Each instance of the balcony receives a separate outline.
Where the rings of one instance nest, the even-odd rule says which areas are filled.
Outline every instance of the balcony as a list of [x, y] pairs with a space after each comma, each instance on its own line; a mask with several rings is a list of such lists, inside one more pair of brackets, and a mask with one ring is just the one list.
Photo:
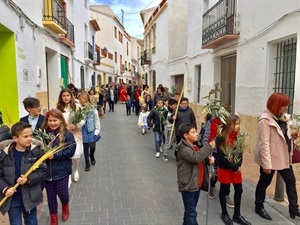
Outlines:
[[150, 52], [150, 50], [146, 50], [142, 53], [141, 54], [141, 65], [150, 65], [151, 63], [151, 56], [152, 56]]
[[68, 45], [72, 47], [75, 47], [74, 32], [74, 26], [67, 18], [66, 21], [66, 28], [67, 34], [64, 34], [60, 36], [60, 40], [67, 44]]
[[239, 32], [237, 31], [236, 12], [236, 0], [220, 0], [203, 15], [203, 19], [202, 42], [202, 49], [213, 49], [225, 44], [238, 38], [239, 38]]
[[60, 2], [59, 0], [44, 0], [44, 10], [43, 21], [43, 25], [47, 27], [53, 31], [58, 34], [67, 34], [66, 27], [66, 23], [65, 10], [63, 6]]
[[94, 63], [94, 54], [93, 47], [89, 42], [85, 42], [84, 47], [84, 60], [86, 64], [89, 64]]

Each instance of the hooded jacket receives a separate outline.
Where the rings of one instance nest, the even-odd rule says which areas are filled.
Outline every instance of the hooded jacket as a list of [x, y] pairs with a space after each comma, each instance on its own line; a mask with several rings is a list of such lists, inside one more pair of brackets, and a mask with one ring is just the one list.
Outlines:
[[[43, 201], [43, 196], [41, 187], [41, 183], [45, 177], [47, 173], [47, 168], [45, 163], [43, 163], [33, 172], [28, 176], [30, 182], [26, 184], [20, 186], [22, 192], [22, 196], [23, 204], [27, 212], [31, 210]], [[2, 191], [7, 187], [14, 187], [16, 178], [15, 177], [15, 170], [13, 157], [13, 153], [12, 149], [17, 144], [12, 140], [7, 140], [0, 143], [0, 199], [2, 200], [5, 196]], [[25, 151], [25, 153], [22, 159], [21, 170], [21, 174], [25, 174], [30, 168], [44, 153], [41, 149], [42, 143], [38, 141], [33, 141], [31, 145]], [[0, 208], [1, 212], [3, 215], [9, 210], [11, 203], [11, 197], [6, 200], [6, 201]]]
[[[177, 152], [177, 172], [178, 186], [179, 192], [188, 191], [192, 192], [198, 190], [199, 170], [198, 163], [205, 160], [209, 156], [213, 149], [209, 144], [204, 146], [200, 150], [196, 152], [190, 144], [185, 141], [182, 138], [180, 142], [177, 146], [175, 151]], [[208, 175], [207, 166], [204, 166], [204, 175], [206, 176]], [[204, 178], [203, 183], [209, 180]], [[202, 183], [202, 186], [206, 184]]]

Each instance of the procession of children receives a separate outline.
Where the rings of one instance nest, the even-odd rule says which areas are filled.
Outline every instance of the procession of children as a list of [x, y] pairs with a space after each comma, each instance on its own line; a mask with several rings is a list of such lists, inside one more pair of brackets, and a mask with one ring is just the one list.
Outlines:
[[[80, 91], [72, 84], [60, 91], [56, 109], [51, 109], [42, 116], [40, 103], [37, 98], [29, 97], [23, 100], [23, 104], [28, 115], [20, 118], [20, 122], [15, 123], [11, 129], [11, 139], [0, 142], [0, 199], [8, 199], [0, 204], [1, 213], [8, 213], [10, 225], [20, 225], [23, 219], [26, 225], [37, 225], [37, 205], [42, 202], [42, 190], [46, 191], [48, 202], [50, 225], [59, 225], [58, 207], [61, 206], [61, 221], [67, 221], [70, 215], [69, 190], [72, 182], [79, 182], [81, 174], [79, 167], [81, 155], [84, 155], [85, 172], [89, 172], [96, 163], [95, 151], [97, 142], [101, 139], [101, 132], [100, 119], [105, 119], [106, 107], [106, 102], [109, 102], [109, 113], [114, 113], [114, 104], [120, 103], [124, 105], [124, 115], [131, 116], [131, 112], [135, 112], [137, 119], [137, 124], [143, 136], [150, 131], [154, 133], [154, 156], [158, 159], [162, 156], [163, 163], [168, 162], [170, 151], [175, 154], [177, 165], [178, 190], [181, 194], [184, 208], [183, 225], [198, 225], [196, 209], [201, 191], [208, 192], [209, 199], [214, 199], [214, 189], [216, 182], [220, 182], [219, 197], [221, 212], [220, 217], [225, 225], [236, 223], [244, 225], [251, 225], [245, 216], [241, 215], [242, 183], [242, 168], [245, 134], [240, 131], [240, 117], [230, 114], [230, 106], [218, 103], [215, 98], [211, 97], [214, 92], [210, 92], [208, 97], [206, 122], [200, 132], [200, 138], [197, 126], [196, 117], [192, 109], [189, 105], [189, 99], [178, 93], [171, 94], [163, 86], [159, 85], [152, 99], [147, 85], [141, 87], [134, 83], [129, 85], [123, 84], [118, 87], [114, 84], [103, 85], [99, 88], [91, 88], [88, 92]], [[264, 209], [263, 204], [265, 195], [260, 192], [263, 188], [262, 180], [257, 187], [255, 212], [263, 218], [268, 220], [272, 219]], [[292, 169], [284, 173], [282, 168], [265, 168], [257, 147], [257, 162], [264, 173], [270, 172], [268, 178], [271, 182], [274, 170], [278, 170], [284, 174], [289, 173], [289, 185], [294, 186]], [[298, 199], [294, 189], [290, 188], [288, 193], [291, 204], [290, 211], [291, 218], [300, 217], [300, 212], [296, 203]], [[59, 147], [61, 149], [50, 155], [32, 172], [26, 176], [24, 175], [47, 151]], [[234, 187], [234, 202], [230, 201], [230, 184]], [[292, 132], [290, 136], [294, 139], [299, 138], [299, 133]], [[234, 208], [234, 214], [230, 216], [226, 207]], [[277, 112], [274, 107], [268, 105], [268, 110], [273, 113]], [[287, 129], [284, 123], [277, 122], [282, 129]], [[282, 108], [277, 116], [282, 116], [285, 112]], [[288, 99], [280, 107], [287, 107]], [[258, 139], [258, 147], [265, 140]], [[212, 167], [215, 175], [210, 180]], [[286, 143], [292, 140], [286, 137]], [[33, 200], [28, 195], [35, 195]], [[269, 184], [264, 183], [266, 189]], [[276, 97], [285, 99], [285, 96]]]

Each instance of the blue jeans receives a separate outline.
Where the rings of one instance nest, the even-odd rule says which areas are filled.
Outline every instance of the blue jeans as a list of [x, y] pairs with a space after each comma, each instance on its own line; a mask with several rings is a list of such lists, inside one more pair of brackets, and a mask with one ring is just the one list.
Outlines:
[[23, 216], [25, 224], [26, 225], [38, 225], [36, 207], [31, 210], [30, 213], [25, 210], [22, 199], [12, 199], [10, 208], [8, 212], [9, 217], [10, 225], [22, 225], [22, 214], [23, 212]]
[[199, 191], [191, 192], [185, 191], [181, 193], [185, 210], [184, 214], [183, 223], [182, 225], [198, 225], [197, 218], [197, 213], [196, 209], [200, 194], [200, 189], [197, 190]]
[[163, 137], [163, 132], [159, 132], [155, 131], [154, 133], [155, 143], [156, 152], [160, 152], [160, 148], [162, 143]]

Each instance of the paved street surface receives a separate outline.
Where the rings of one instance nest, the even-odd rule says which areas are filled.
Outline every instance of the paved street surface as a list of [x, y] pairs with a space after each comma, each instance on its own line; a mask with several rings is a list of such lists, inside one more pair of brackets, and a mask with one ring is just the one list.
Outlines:
[[[84, 172], [84, 160], [81, 161], [80, 180], [77, 184], [73, 183], [70, 192], [71, 215], [67, 222], [62, 222], [60, 211], [59, 214], [60, 224], [73, 225], [182, 225], [183, 206], [180, 194], [177, 190], [176, 173], [176, 164], [173, 151], [169, 153], [169, 162], [163, 162], [162, 157], [155, 159], [154, 139], [152, 129], [143, 136], [137, 125], [138, 117], [134, 115], [126, 116], [124, 104], [116, 104], [114, 112], [107, 112], [105, 120], [101, 120], [101, 133], [102, 139], [97, 143], [96, 158], [96, 165], [91, 167], [91, 172]], [[273, 219], [272, 221], [264, 220], [254, 213], [254, 188], [244, 181], [241, 213], [254, 225], [281, 225], [300, 224], [300, 219], [290, 220], [286, 209], [269, 198], [265, 207]], [[221, 209], [217, 195], [215, 200], [209, 200], [208, 215], [208, 225], [219, 225], [223, 224], [220, 218]], [[198, 208], [198, 225], [206, 224], [207, 193], [201, 192]], [[41, 210], [39, 225], [49, 225], [49, 219], [47, 203], [45, 202]], [[233, 210], [229, 208], [229, 214], [233, 215]]]

